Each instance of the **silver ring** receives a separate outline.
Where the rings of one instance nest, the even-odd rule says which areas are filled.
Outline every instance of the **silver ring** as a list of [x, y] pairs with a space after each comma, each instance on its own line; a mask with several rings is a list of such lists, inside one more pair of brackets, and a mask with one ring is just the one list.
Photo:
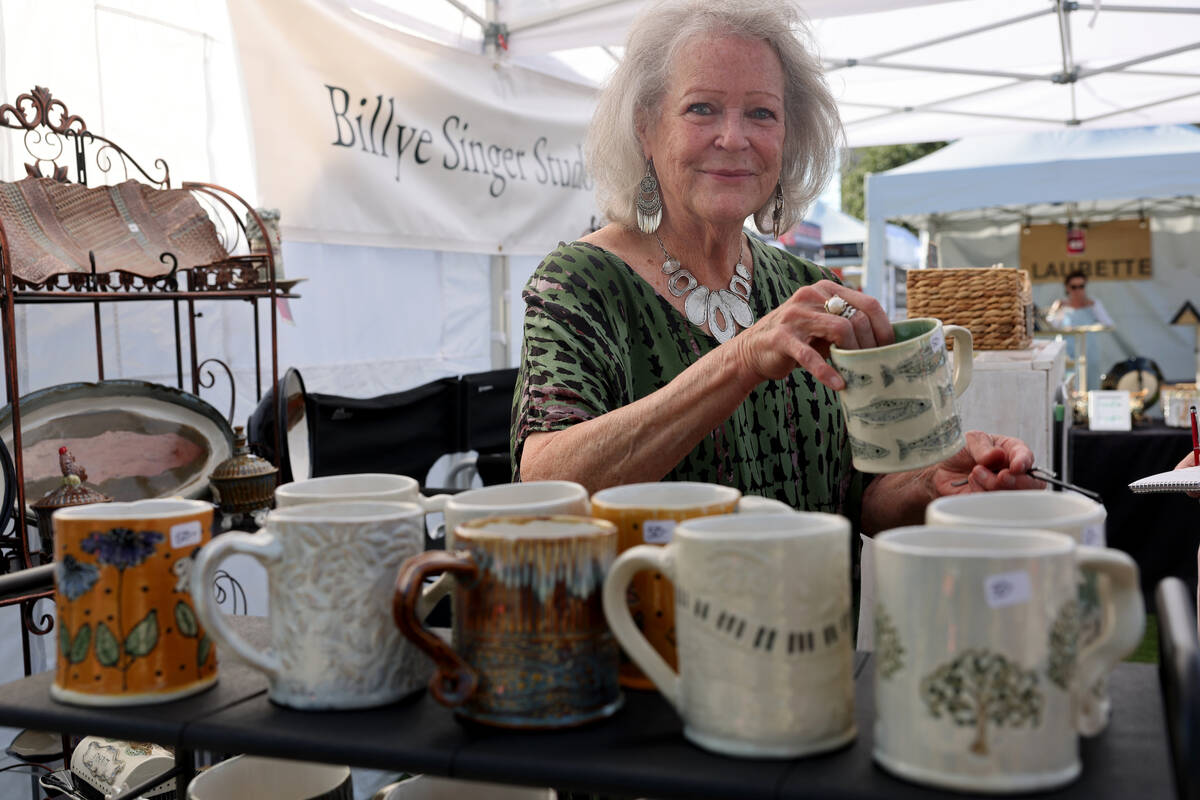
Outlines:
[[824, 310], [829, 313], [841, 316], [849, 320], [858, 310], [850, 304], [843, 298], [837, 295], [833, 295], [824, 302]]

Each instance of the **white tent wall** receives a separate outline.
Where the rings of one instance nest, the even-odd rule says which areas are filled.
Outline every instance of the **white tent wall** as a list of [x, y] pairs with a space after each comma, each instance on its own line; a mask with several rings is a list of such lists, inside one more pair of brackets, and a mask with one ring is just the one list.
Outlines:
[[[152, 174], [154, 158], [168, 162], [173, 187], [189, 179], [228, 186], [251, 203], [286, 207], [286, 198], [259, 197], [246, 104], [225, 3], [217, 0], [163, 3], [132, 0], [4, 0], [0, 7], [0, 102], [10, 102], [36, 85], [46, 86], [91, 128], [121, 145]], [[397, 391], [446, 375], [492, 368], [489, 257], [452, 252], [284, 241], [282, 257], [286, 276], [308, 278], [295, 289], [302, 297], [289, 303], [295, 323], [278, 320], [279, 365], [300, 368], [309, 390], [357, 397]], [[18, 306], [16, 322], [21, 393], [60, 383], [96, 379], [91, 306]], [[101, 306], [106, 377], [126, 377], [176, 384], [172, 310], [167, 303], [114, 303]], [[198, 302], [198, 358], [219, 358], [231, 367], [237, 384], [235, 420], [242, 421], [255, 405], [252, 310], [247, 303]], [[0, 180], [23, 178], [27, 158], [18, 135], [0, 134]], [[218, 369], [212, 386], [199, 393], [225, 414], [229, 407], [229, 383]], [[269, 307], [260, 304], [263, 388], [270, 384]], [[185, 388], [189, 388], [186, 319], [183, 329]], [[58, 20], [50, 47], [48, 20]]]
[[[1200, 304], [1200, 273], [1194, 264], [1194, 254], [1200, 251], [1200, 231], [1194, 211], [1149, 215], [1154, 276], [1152, 280], [1124, 281], [1095, 280], [1088, 283], [1088, 294], [1102, 302], [1116, 323], [1114, 332], [1088, 335], [1089, 388], [1098, 388], [1102, 373], [1126, 358], [1136, 355], [1154, 359], [1168, 381], [1191, 381], [1195, 378], [1194, 329], [1190, 326], [1172, 326], [1168, 324], [1185, 300]], [[937, 243], [941, 267], [984, 266], [992, 264], [1018, 265], [1021, 222], [1015, 221], [999, 223], [981, 219], [946, 223], [931, 231]], [[1034, 284], [1034, 303], [1043, 310], [1064, 293], [1060, 282]]]

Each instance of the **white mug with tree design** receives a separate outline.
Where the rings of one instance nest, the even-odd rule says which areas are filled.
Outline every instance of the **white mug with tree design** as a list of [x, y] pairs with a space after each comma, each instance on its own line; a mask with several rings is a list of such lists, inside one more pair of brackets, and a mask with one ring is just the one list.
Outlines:
[[[887, 531], [875, 539], [875, 702], [874, 759], [886, 769], [908, 780], [968, 792], [1025, 792], [1062, 786], [1079, 776], [1078, 706], [1095, 701], [1089, 689], [1139, 643], [1145, 622], [1136, 564], [1124, 552], [1080, 546], [1064, 533], [1027, 529], [914, 526]], [[1081, 568], [1104, 575], [1108, 589], [1102, 596], [1104, 626], [1097, 637], [1083, 646], [1080, 639], [1080, 607], [1077, 592]]]

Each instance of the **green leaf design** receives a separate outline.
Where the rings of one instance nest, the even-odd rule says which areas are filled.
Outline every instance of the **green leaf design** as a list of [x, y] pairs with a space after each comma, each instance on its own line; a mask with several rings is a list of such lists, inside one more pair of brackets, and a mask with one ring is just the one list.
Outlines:
[[194, 612], [186, 602], [179, 600], [174, 609], [174, 614], [178, 629], [183, 636], [191, 638], [196, 636], [198, 632], [198, 623]]
[[91, 637], [91, 629], [89, 624], [85, 623], [78, 630], [71, 644], [69, 652], [67, 656], [70, 663], [76, 664], [80, 663], [86, 659]]
[[95, 651], [98, 659], [102, 666], [113, 667], [118, 664], [120, 653], [119, 645], [116, 637], [105, 623], [101, 622], [97, 624]]
[[71, 639], [70, 634], [65, 625], [60, 625], [59, 630], [59, 648], [64, 658], [69, 658]]
[[199, 641], [197, 653], [197, 667], [203, 666], [207, 660], [212, 648], [212, 641], [206, 633]]
[[155, 609], [151, 609], [143, 619], [133, 626], [124, 643], [126, 653], [135, 658], [144, 656], [151, 652], [157, 644], [158, 636], [157, 614]]

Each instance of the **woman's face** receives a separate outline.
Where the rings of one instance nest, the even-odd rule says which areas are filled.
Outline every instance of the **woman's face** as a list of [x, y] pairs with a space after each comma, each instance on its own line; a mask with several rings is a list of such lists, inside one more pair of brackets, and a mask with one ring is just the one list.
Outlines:
[[697, 37], [684, 44], [676, 60], [659, 107], [659, 116], [640, 131], [645, 156], [652, 157], [663, 195], [664, 215], [711, 224], [738, 224], [766, 203], [778, 182], [785, 133], [783, 69], [776, 53], [765, 41], [728, 36]]

